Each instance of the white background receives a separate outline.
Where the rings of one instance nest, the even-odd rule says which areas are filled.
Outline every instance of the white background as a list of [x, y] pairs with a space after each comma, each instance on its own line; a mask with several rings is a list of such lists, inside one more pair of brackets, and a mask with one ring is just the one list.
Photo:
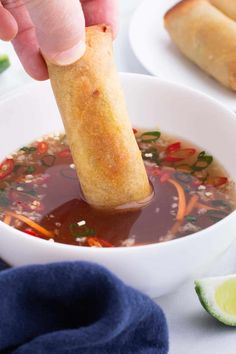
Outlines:
[[[170, 337], [170, 354], [236, 354], [236, 329], [227, 327], [219, 323], [208, 315], [202, 308], [194, 291], [193, 282], [182, 286], [177, 292], [156, 300], [165, 311], [169, 327]], [[128, 27], [132, 14], [135, 9], [141, 2], [141, 0], [120, 0], [120, 33], [115, 45], [115, 52], [119, 70], [147, 74], [144, 68], [138, 62], [131, 50], [128, 38]], [[0, 76], [0, 95], [7, 94], [18, 87], [23, 85], [31, 80], [23, 71], [18, 60], [10, 46], [0, 41], [0, 53], [9, 53], [11, 58], [12, 64], [10, 69]], [[216, 275], [227, 274], [236, 272], [236, 243], [220, 258], [218, 258], [209, 270], [207, 275]]]

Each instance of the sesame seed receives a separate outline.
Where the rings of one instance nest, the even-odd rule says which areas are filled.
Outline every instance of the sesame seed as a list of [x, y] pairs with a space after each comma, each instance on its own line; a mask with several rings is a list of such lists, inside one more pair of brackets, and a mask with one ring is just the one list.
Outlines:
[[78, 224], [76, 225], [80, 226], [84, 226], [86, 223], [87, 222], [83, 220], [76, 223]]
[[17, 191], [21, 191], [25, 190], [21, 187], [17, 187], [17, 189], [16, 187]]
[[84, 243], [85, 242], [87, 238], [85, 237], [78, 237], [80, 238], [76, 238], [76, 242], [80, 242]]
[[145, 155], [144, 153], [145, 157], [152, 157], [154, 155], [151, 153], [145, 153]]
[[160, 208], [156, 208], [155, 211], [155, 213], [159, 213], [160, 212]]
[[198, 188], [198, 190], [205, 190], [206, 188], [206, 186], [202, 185], [201, 184]]
[[212, 196], [214, 194], [211, 192], [205, 192], [205, 196], [208, 197]]
[[61, 223], [60, 222], [56, 222], [55, 225], [56, 227], [60, 227], [61, 225]]
[[173, 196], [173, 200], [177, 201], [179, 198], [177, 196]]
[[75, 169], [75, 164], [70, 164], [70, 168], [73, 169]]
[[173, 203], [171, 206], [173, 209], [178, 207], [178, 204], [177, 203]]
[[51, 238], [47, 241], [51, 243], [55, 242], [56, 241], [52, 238]]

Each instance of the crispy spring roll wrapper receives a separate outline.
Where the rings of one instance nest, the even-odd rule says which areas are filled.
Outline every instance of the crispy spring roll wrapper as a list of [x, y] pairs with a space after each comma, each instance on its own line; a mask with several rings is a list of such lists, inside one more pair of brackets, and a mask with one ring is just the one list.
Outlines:
[[173, 41], [181, 51], [185, 55], [207, 73], [213, 77], [225, 86], [236, 91], [236, 23], [221, 12], [207, 1], [203, 0], [183, 0], [173, 7], [166, 13], [164, 18], [165, 26]]
[[85, 55], [79, 60], [70, 66], [59, 66], [48, 63], [49, 75], [51, 83], [64, 124], [69, 145], [71, 150], [83, 193], [88, 203], [98, 208], [109, 209], [124, 205], [137, 206], [135, 202], [144, 202], [151, 194], [151, 189], [139, 148], [136, 142], [128, 116], [125, 101], [113, 59], [112, 40], [112, 34], [110, 28], [104, 25], [90, 27], [86, 29], [86, 41], [87, 47]]
[[236, 21], [236, 1], [234, 0], [210, 0], [211, 3], [226, 15], [235, 21]]

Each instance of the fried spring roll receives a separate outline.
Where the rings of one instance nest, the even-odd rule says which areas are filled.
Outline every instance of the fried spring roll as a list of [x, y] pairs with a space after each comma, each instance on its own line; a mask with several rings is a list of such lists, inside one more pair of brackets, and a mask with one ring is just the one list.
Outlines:
[[213, 77], [225, 86], [236, 91], [236, 23], [223, 14], [206, 0], [183, 0], [173, 7], [166, 13], [164, 18], [165, 26], [173, 41], [181, 51], [185, 55], [207, 73]]
[[114, 62], [112, 47], [112, 34], [110, 28], [104, 25], [90, 27], [86, 29], [86, 39], [87, 49], [85, 55], [79, 60], [71, 65], [63, 67], [48, 63], [49, 75], [51, 83], [64, 124], [67, 136], [82, 189], [87, 202], [95, 207], [109, 209], [129, 203], [142, 201], [152, 193], [139, 148], [136, 142], [128, 116], [125, 101]]
[[226, 15], [231, 18], [235, 21], [236, 21], [236, 1], [234, 0], [210, 0], [211, 3]]

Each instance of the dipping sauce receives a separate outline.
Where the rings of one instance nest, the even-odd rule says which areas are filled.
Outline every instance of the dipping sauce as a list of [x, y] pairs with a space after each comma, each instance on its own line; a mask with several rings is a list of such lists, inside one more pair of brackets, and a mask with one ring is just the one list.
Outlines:
[[223, 168], [217, 163], [211, 155], [183, 141], [163, 135], [159, 131], [149, 132], [143, 132], [133, 129], [137, 142], [141, 151], [148, 175], [154, 191], [154, 195], [150, 203], [138, 210], [127, 210], [106, 212], [92, 208], [83, 198], [70, 151], [64, 134], [58, 134], [46, 136], [21, 149], [4, 160], [0, 165], [0, 220], [30, 235], [54, 242], [93, 247], [110, 247], [131, 246], [162, 242], [185, 236], [208, 227], [224, 218], [234, 210], [236, 202], [234, 184], [227, 175]]

